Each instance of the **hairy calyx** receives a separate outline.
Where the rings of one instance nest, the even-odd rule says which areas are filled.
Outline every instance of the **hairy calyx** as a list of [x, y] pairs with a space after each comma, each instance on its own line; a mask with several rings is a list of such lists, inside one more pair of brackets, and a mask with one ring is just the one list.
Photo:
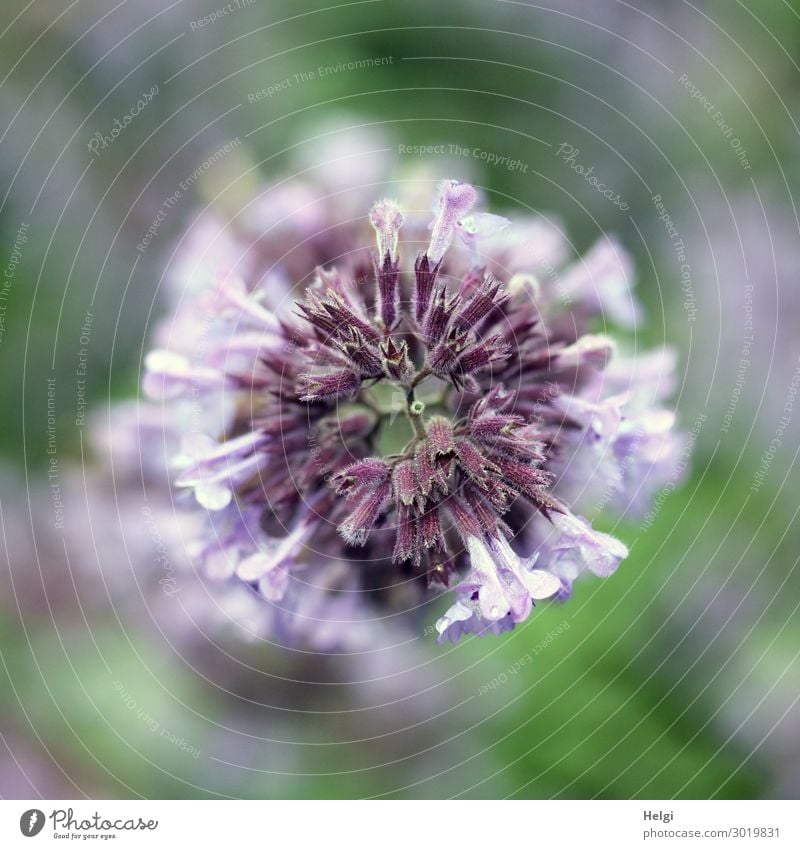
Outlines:
[[[426, 567], [430, 575], [446, 581], [452, 558], [470, 536], [496, 536], [507, 531], [502, 517], [520, 497], [543, 513], [562, 510], [557, 500], [546, 492], [552, 476], [542, 468], [547, 451], [534, 426], [513, 411], [516, 394], [497, 383], [485, 392], [479, 380], [510, 364], [513, 348], [503, 307], [510, 298], [506, 286], [486, 273], [474, 272], [453, 286], [441, 272], [442, 257], [456, 224], [474, 202], [474, 190], [448, 180], [443, 186], [439, 214], [433, 225], [432, 247], [416, 259], [410, 287], [401, 276], [397, 245], [402, 216], [396, 204], [381, 200], [370, 215], [382, 254], [375, 255], [375, 290], [370, 304], [353, 283], [333, 273], [322, 275], [297, 308], [313, 335], [305, 349], [308, 368], [298, 375], [297, 399], [312, 406], [351, 402], [363, 403], [382, 419], [357, 450], [367, 455], [338, 469], [329, 482], [345, 502], [347, 511], [337, 528], [349, 546], [363, 546], [378, 522], [394, 530], [392, 561]], [[413, 438], [388, 456], [375, 456], [376, 436], [401, 412], [410, 425]], [[392, 406], [384, 410], [371, 399], [374, 390], [388, 387], [391, 391]], [[426, 383], [439, 386], [436, 404], [425, 404]], [[457, 398], [459, 416], [448, 411]]]

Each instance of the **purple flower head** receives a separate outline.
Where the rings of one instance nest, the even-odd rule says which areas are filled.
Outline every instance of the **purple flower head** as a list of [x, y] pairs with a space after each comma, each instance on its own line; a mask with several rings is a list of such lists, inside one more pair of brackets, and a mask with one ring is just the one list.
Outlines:
[[[603, 376], [617, 357], [612, 339], [589, 333], [589, 322], [602, 308], [602, 294], [582, 300], [578, 271], [571, 272], [570, 297], [578, 299], [571, 314], [547, 284], [526, 240], [542, 238], [541, 261], [548, 264], [556, 251], [540, 225], [523, 224], [521, 238], [507, 218], [474, 211], [479, 195], [470, 184], [442, 181], [427, 248], [407, 259], [403, 238], [424, 247], [424, 224], [392, 200], [377, 200], [367, 216], [377, 238], [376, 251], [343, 242], [330, 252], [347, 259], [334, 267], [307, 268], [311, 285], [289, 302], [271, 297], [274, 275], [254, 266], [245, 275], [225, 272], [195, 295], [198, 306], [185, 311], [179, 325], [187, 343], [153, 351], [146, 360], [145, 391], [166, 405], [191, 402], [193, 414], [185, 420], [174, 485], [189, 508], [205, 514], [206, 531], [188, 547], [197, 568], [209, 578], [246, 588], [263, 606], [271, 637], [286, 642], [342, 643], [384, 618], [412, 620], [432, 595], [454, 584], [456, 600], [436, 625], [441, 640], [508, 631], [529, 617], [537, 600], [565, 594], [581, 572], [609, 576], [627, 553], [625, 545], [572, 514], [555, 483], [566, 467], [590, 476], [599, 442], [635, 476], [664, 461], [672, 420], [641, 405], [625, 418], [632, 391], [603, 394]], [[621, 280], [616, 276], [612, 297], [619, 301]], [[192, 330], [192, 316], [205, 325]]]

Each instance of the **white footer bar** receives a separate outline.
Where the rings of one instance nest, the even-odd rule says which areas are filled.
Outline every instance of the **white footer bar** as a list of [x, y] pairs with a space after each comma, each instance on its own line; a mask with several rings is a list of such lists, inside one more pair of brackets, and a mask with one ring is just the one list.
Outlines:
[[641, 845], [699, 847], [800, 847], [800, 803], [793, 801], [450, 801], [96, 801], [28, 801], [0, 801], [0, 847], [80, 844], [159, 847], [212, 846], [228, 849], [241, 845], [324, 847], [328, 845], [385, 849], [438, 845], [441, 849], [516, 844], [544, 847], [622, 848]]

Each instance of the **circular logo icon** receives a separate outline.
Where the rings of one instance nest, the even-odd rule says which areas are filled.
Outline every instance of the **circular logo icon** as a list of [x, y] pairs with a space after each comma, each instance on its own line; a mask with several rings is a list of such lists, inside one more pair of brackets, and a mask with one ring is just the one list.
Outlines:
[[20, 829], [22, 834], [29, 837], [36, 836], [43, 829], [45, 822], [45, 815], [40, 809], [31, 809], [24, 812], [20, 818]]

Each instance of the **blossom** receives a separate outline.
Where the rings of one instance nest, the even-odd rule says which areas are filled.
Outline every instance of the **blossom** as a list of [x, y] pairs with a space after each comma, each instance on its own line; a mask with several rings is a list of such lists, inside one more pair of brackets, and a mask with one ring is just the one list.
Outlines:
[[[181, 334], [172, 345], [163, 331], [145, 362], [144, 390], [167, 410], [190, 404], [192, 414], [174, 417], [182, 438], [173, 463], [176, 500], [203, 520], [204, 529], [186, 545], [195, 567], [210, 580], [247, 588], [262, 606], [269, 636], [286, 643], [351, 644], [348, 635], [398, 616], [412, 623], [429, 599], [453, 585], [455, 600], [435, 625], [441, 640], [508, 631], [529, 617], [537, 600], [566, 595], [581, 573], [609, 576], [627, 553], [625, 545], [573, 514], [561, 491], [565, 468], [590, 472], [598, 434], [637, 476], [662, 460], [657, 441], [671, 432], [672, 421], [645, 406], [631, 407], [631, 391], [605, 395], [602, 381], [619, 356], [613, 339], [590, 332], [590, 319], [603, 309], [602, 292], [590, 297], [578, 271], [568, 271], [570, 310], [541, 272], [560, 252], [539, 222], [524, 221], [519, 235], [510, 219], [478, 210], [480, 194], [469, 184], [447, 179], [440, 184], [432, 220], [428, 224], [397, 199], [376, 199], [369, 208], [360, 242], [338, 244], [332, 255], [346, 259], [305, 271], [306, 287], [286, 283], [280, 267], [217, 268], [215, 278], [193, 292], [179, 310]], [[612, 301], [634, 304], [633, 296], [601, 256], [602, 279], [613, 276]], [[628, 407], [649, 436], [639, 442], [630, 438]], [[375, 248], [362, 247], [371, 226]], [[418, 248], [412, 261], [404, 261], [408, 245]]]
[[561, 579], [563, 588], [562, 597], [571, 591], [572, 584], [584, 571], [589, 571], [599, 577], [607, 577], [615, 572], [620, 562], [628, 556], [628, 549], [624, 544], [611, 535], [597, 531], [583, 518], [572, 515], [562, 515], [554, 518], [555, 538], [549, 545], [551, 570]]
[[673, 351], [665, 349], [642, 354], [635, 359], [619, 354], [612, 357], [604, 370], [584, 386], [580, 394], [561, 393], [554, 404], [563, 411], [567, 422], [577, 424], [569, 438], [577, 450], [592, 464], [593, 474], [588, 479], [584, 468], [575, 465], [560, 472], [561, 491], [572, 490], [574, 500], [596, 507], [612, 503], [619, 513], [638, 518], [645, 514], [656, 491], [680, 478], [686, 466], [680, 460], [685, 440], [675, 429], [676, 419], [674, 412], [663, 405], [664, 398], [673, 390], [675, 358]]
[[512, 629], [515, 624], [525, 620], [531, 612], [534, 600], [547, 598], [556, 594], [561, 588], [561, 583], [556, 575], [546, 571], [532, 568], [538, 557], [538, 552], [525, 563], [521, 560], [502, 536], [485, 541], [471, 535], [466, 542], [472, 569], [456, 590], [459, 599], [435, 625], [441, 637], [446, 637], [456, 641], [462, 634], [471, 633], [482, 635], [488, 631], [496, 633]]

